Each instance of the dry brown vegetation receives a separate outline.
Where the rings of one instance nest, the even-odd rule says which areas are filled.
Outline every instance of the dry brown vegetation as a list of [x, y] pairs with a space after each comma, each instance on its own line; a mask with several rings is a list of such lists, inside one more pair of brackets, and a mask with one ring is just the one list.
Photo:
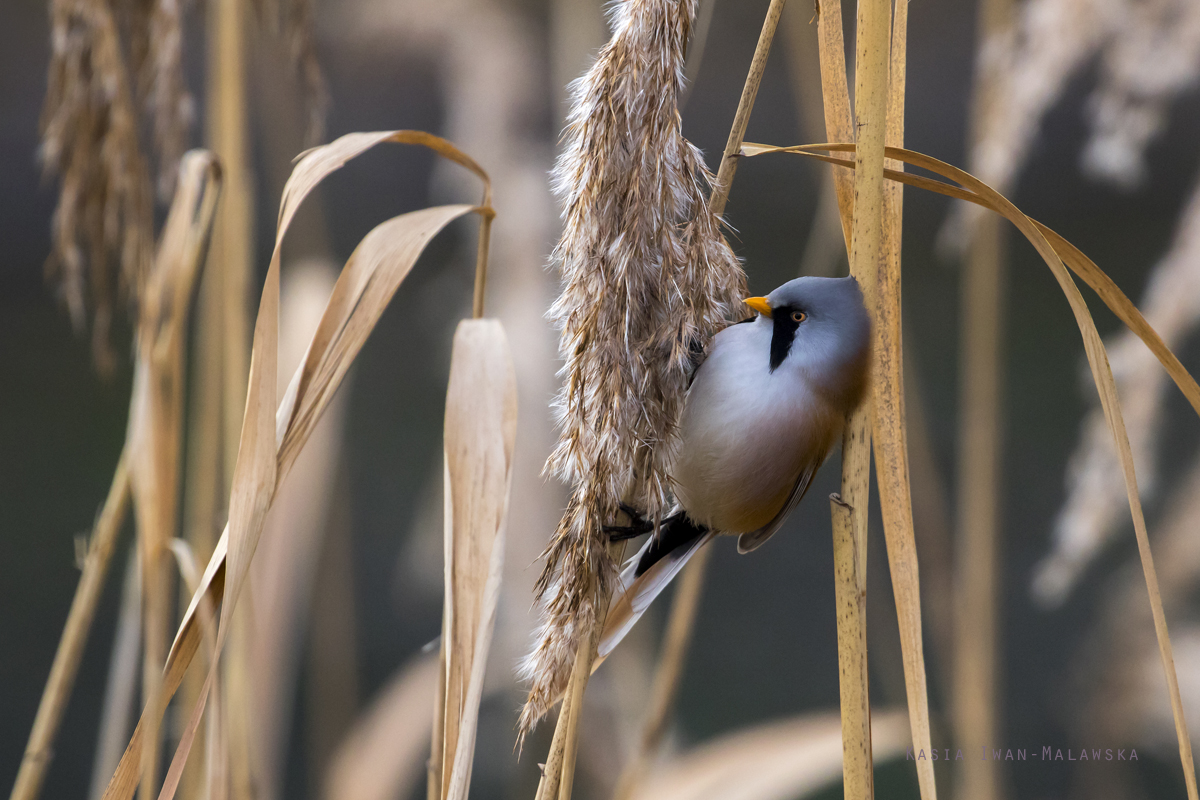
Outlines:
[[[841, 773], [847, 798], [872, 798], [876, 764], [905, 748], [931, 749], [930, 720], [909, 444], [901, 318], [903, 186], [939, 193], [995, 214], [989, 223], [960, 212], [957, 231], [974, 248], [965, 289], [964, 451], [956, 574], [963, 608], [955, 646], [955, 735], [994, 736], [997, 720], [998, 306], [1002, 278], [1001, 218], [1025, 237], [1049, 267], [1077, 323], [1101, 407], [1088, 425], [1087, 460], [1062, 524], [1081, 529], [1044, 570], [1040, 592], [1059, 597], [1116, 525], [1114, 503], [1094, 503], [1119, 477], [1133, 525], [1150, 615], [1105, 610], [1122, 641], [1137, 639], [1136, 653], [1100, 675], [1130, 710], [1095, 717], [1106, 730], [1157, 712], [1132, 701], [1154, 640], [1189, 799], [1200, 800], [1166, 612], [1181, 605], [1192, 556], [1178, 520], [1163, 541], [1173, 558], [1160, 587], [1137, 480], [1155, 440], [1165, 371], [1200, 415], [1200, 388], [1172, 351], [1198, 315], [1167, 298], [1189, 284], [1197, 229], [1192, 208], [1142, 313], [1096, 263], [978, 177], [904, 146], [908, 0], [859, 0], [851, 104], [840, 5], [824, 4], [814, 19], [826, 143], [776, 147], [743, 141], [784, 3], [771, 1], [716, 176], [682, 134], [680, 110], [697, 3], [621, 0], [612, 37], [575, 89], [555, 179], [565, 225], [553, 257], [564, 287], [549, 313], [560, 330], [564, 380], [556, 405], [561, 434], [546, 469], [571, 487], [565, 513], [550, 539], [536, 592], [544, 620], [523, 671], [531, 686], [513, 738], [519, 743], [558, 704], [536, 800], [569, 800], [592, 714], [584, 701], [622, 549], [603, 530], [628, 502], [658, 521], [670, 508], [669, 452], [693, 357], [735, 313], [746, 279], [720, 222], [739, 162], [789, 154], [824, 162], [850, 269], [863, 288], [874, 331], [871, 392], [849, 420], [843, 445], [841, 491], [832, 501], [841, 715], [799, 719], [743, 732], [659, 764], [705, 579], [706, 553], [689, 567], [676, 594], [634, 754], [615, 786], [616, 798], [789, 797], [817, 789]], [[273, 248], [247, 351], [241, 338], [251, 266], [242, 3], [212, 0], [215, 52], [233, 56], [216, 68], [210, 151], [183, 151], [192, 108], [182, 75], [180, 7], [165, 0], [134, 19], [125, 45], [107, 0], [52, 0], [55, 42], [44, 124], [43, 159], [61, 178], [53, 261], [76, 326], [91, 314], [97, 364], [109, 365], [108, 328], [122, 285], [136, 305], [135, 373], [126, 444], [95, 531], [12, 799], [37, 797], [124, 515], [132, 504], [138, 569], [123, 612], [140, 631], [142, 711], [132, 735], [110, 720], [106, 740], [122, 742], [101, 799], [235, 797], [279, 794], [279, 730], [263, 732], [248, 709], [263, 673], [278, 704], [290, 685], [280, 667], [296, 650], [288, 609], [258, 614], [275, 648], [255, 661], [244, 598], [255, 557], [284, 558], [260, 543], [273, 505], [363, 345], [428, 244], [457, 219], [478, 218], [472, 318], [458, 323], [451, 353], [443, 432], [442, 624], [438, 655], [406, 666], [342, 740], [323, 779], [326, 797], [395, 798], [424, 776], [428, 800], [467, 798], [502, 593], [517, 450], [519, 369], [502, 323], [485, 317], [494, 204], [491, 177], [473, 157], [438, 135], [408, 130], [349, 134], [300, 154], [282, 193]], [[483, 183], [479, 201], [412, 210], [373, 227], [309, 310], [311, 332], [280, 335], [282, 246], [301, 205], [326, 177], [385, 142], [426, 147]], [[866, 621], [867, 522], [873, 456], [896, 611], [907, 710], [870, 707]], [[1053, 87], [1023, 101], [993, 68], [979, 77], [972, 140], [980, 173], [1007, 189], [1021, 144], [997, 164], [990, 99], [1044, 108]], [[315, 58], [307, 1], [264, 11], [267, 21], [283, 17], [309, 106], [308, 135], [319, 137], [325, 89]], [[1098, 133], [1088, 163], [1123, 177], [1136, 173], [1137, 136], [1113, 123]], [[1031, 49], [1041, 29], [994, 2], [980, 38]], [[1126, 327], [1115, 370], [1075, 278], [1079, 277]], [[1112, 55], [1097, 115], [1140, 86], [1127, 58]], [[265, 596], [294, 598], [318, 556], [306, 548], [305, 564], [290, 566]], [[193, 370], [187, 370], [189, 314], [211, 238], [214, 244], [199, 305]], [[170, 209], [152, 254], [150, 162]], [[956, 788], [964, 797], [999, 798], [996, 776], [975, 773]], [[1103, 38], [1097, 27], [1060, 60], [1057, 82]], [[938, 796], [929, 760], [915, 765], [922, 800]], [[137, 141], [142, 114], [150, 118], [152, 148]], [[279, 380], [289, 345], [298, 363], [287, 382]], [[1101, 433], [1115, 445], [1116, 469], [1104, 462]], [[122, 677], [130, 694], [138, 671], [127, 657]], [[187, 415], [188, 374], [214, 382], [194, 387]]]

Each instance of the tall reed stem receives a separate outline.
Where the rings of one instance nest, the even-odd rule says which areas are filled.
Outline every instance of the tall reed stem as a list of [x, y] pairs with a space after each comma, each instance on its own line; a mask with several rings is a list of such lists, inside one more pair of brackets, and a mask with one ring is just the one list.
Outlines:
[[[996, 704], [998, 684], [997, 585], [999, 572], [998, 535], [1002, 433], [1000, 397], [1002, 390], [1002, 325], [1005, 289], [1006, 238], [1001, 217], [989, 214], [979, 218], [969, 246], [961, 287], [960, 418], [959, 422], [957, 530], [955, 603], [955, 652], [953, 682], [954, 729], [959, 743], [997, 742], [999, 721]], [[1004, 29], [1011, 24], [1012, 0], [980, 0], [977, 40], [978, 52], [971, 124], [972, 145], [986, 133], [982, 128], [995, 94], [995, 71], [985, 59]], [[998, 800], [1001, 794], [999, 765], [969, 759], [963, 766], [955, 794], [964, 800]]]
[[[857, 279], [878, 337], [878, 270], [884, 255], [884, 205], [883, 174], [889, 82], [889, 62], [891, 31], [891, 3], [887, 0], [859, 0], [855, 80], [856, 170], [853, 179], [853, 217], [851, 227], [850, 273]], [[847, 799], [868, 800], [873, 796], [873, 767], [871, 759], [869, 689], [865, 664], [865, 616], [841, 612], [843, 600], [840, 594], [838, 621], [842, 690], [843, 773]], [[857, 409], [850, 415], [843, 440], [842, 483], [841, 502], [833, 504], [839, 578], [849, 570], [864, 594], [870, 473], [872, 412], [876, 385]], [[844, 212], [846, 201], [844, 189], [838, 196]]]
[[[921, 613], [920, 591], [908, 461], [907, 425], [904, 403], [904, 376], [901, 316], [901, 240], [903, 201], [902, 186], [897, 183], [885, 187], [882, 225], [883, 251], [877, 278], [873, 351], [873, 437], [881, 509], [900, 632], [907, 701], [914, 748], [930, 749], [930, 728]], [[906, 79], [907, 0], [896, 0], [894, 21], [890, 26], [890, 62], [888, 66], [885, 143], [894, 147], [903, 146]], [[922, 759], [916, 765], [922, 800], [936, 800], [936, 789], [931, 762]], [[901, 163], [884, 161], [883, 167], [903, 170]], [[887, 22], [882, 9], [874, 9], [879, 24]], [[865, 122], [860, 115], [859, 131]]]
[[784, 0], [771, 0], [750, 67], [740, 98], [739, 103], [718, 171], [715, 185], [710, 201], [710, 207], [714, 214], [721, 216], [724, 212], [732, 182], [737, 168], [738, 156], [745, 134], [758, 90], [761, 83], [770, 49], [784, 6]]
[[117, 465], [109, 492], [94, 529], [81, 576], [42, 696], [10, 800], [32, 800], [38, 796], [53, 755], [53, 744], [70, 696], [107, 573], [113, 551], [129, 506], [130, 486], [127, 452], [123, 451]]
[[[220, 273], [221, 309], [222, 460], [225, 488], [233, 477], [247, 395], [250, 346], [250, 295], [254, 210], [250, 160], [246, 70], [247, 39], [254, 27], [247, 0], [214, 0], [209, 5], [208, 102], [208, 136], [211, 148], [222, 161], [226, 186], [212, 241], [213, 264]], [[222, 718], [229, 727], [224, 738], [229, 750], [230, 776], [234, 800], [246, 800], [252, 793], [248, 751], [250, 743], [249, 722], [249, 655], [245, 650], [246, 637], [235, 633], [229, 640], [230, 650], [226, 662], [227, 679], [221, 696], [226, 705]], [[242, 624], [244, 613], [233, 620], [235, 626]]]
[[855, 539], [853, 529], [854, 510], [834, 494], [830, 499], [832, 520], [840, 684], [841, 718], [843, 741], [843, 765], [844, 795], [847, 800], [868, 800], [873, 797], [873, 767], [867, 662], [866, 619], [866, 564], [860, 560], [866, 552]]

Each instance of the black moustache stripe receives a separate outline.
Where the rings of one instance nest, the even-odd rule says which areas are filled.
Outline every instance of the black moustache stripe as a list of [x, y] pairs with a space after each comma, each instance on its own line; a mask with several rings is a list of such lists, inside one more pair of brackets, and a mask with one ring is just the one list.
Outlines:
[[783, 362], [789, 354], [799, 323], [792, 318], [792, 314], [796, 309], [789, 307], [780, 307], [772, 310], [773, 330], [770, 352], [770, 371], [774, 372]]

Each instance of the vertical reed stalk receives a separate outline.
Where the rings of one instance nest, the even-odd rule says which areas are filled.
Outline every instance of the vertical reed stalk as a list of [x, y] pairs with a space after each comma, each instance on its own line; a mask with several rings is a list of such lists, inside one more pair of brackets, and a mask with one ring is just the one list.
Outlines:
[[249, 332], [249, 290], [252, 268], [253, 214], [252, 180], [250, 175], [245, 67], [246, 31], [252, 21], [245, 0], [215, 0], [210, 4], [208, 70], [208, 140], [223, 165], [225, 184], [222, 202], [214, 232], [211, 252], [216, 266], [221, 271], [224, 334], [223, 361], [224, 448], [225, 474], [232, 476], [236, 457], [246, 396], [250, 341]]
[[67, 705], [107, 573], [112, 554], [127, 511], [130, 494], [130, 479], [126, 452], [122, 451], [108, 495], [94, 529], [81, 576], [42, 696], [10, 800], [32, 800], [38, 796], [53, 754], [53, 743]]
[[[442, 778], [446, 716], [445, 700], [446, 696], [446, 667], [447, 657], [446, 653], [448, 633], [446, 614], [443, 618], [438, 658], [438, 676], [434, 698], [433, 721], [431, 733], [431, 749], [427, 769], [426, 800], [439, 800], [443, 797]], [[445, 493], [446, 502], [449, 502], [449, 494]], [[443, 480], [448, 481], [450, 476], [445, 475]]]
[[784, 0], [771, 0], [750, 67], [719, 168], [714, 188], [709, 204], [713, 213], [719, 216], [723, 214], [738, 162], [738, 155], [744, 138], [758, 89], [761, 83], [772, 41], [784, 7]]
[[831, 504], [838, 641], [843, 759], [844, 797], [848, 800], [868, 800], [873, 797], [873, 767], [867, 662], [866, 619], [866, 565], [861, 560], [866, 550], [855, 540], [853, 526], [854, 510], [836, 495], [831, 495]]
[[[225, 173], [225, 191], [213, 238], [212, 251], [213, 265], [220, 274], [220, 337], [223, 477], [226, 485], [234, 473], [247, 394], [250, 342], [250, 286], [252, 278], [253, 194], [249, 158], [246, 64], [246, 42], [252, 19], [246, 0], [214, 0], [209, 4], [208, 97], [208, 137], [211, 148], [220, 157]], [[222, 697], [226, 704], [222, 717], [228, 726], [225, 741], [229, 749], [229, 770], [234, 800], [246, 800], [250, 795], [249, 726], [249, 655], [246, 651], [246, 635], [230, 636], [230, 652], [226, 662], [227, 676]], [[233, 620], [235, 627], [244, 623], [244, 612]]]
[[574, 775], [578, 747], [579, 725], [583, 704], [583, 697], [596, 653], [600, 633], [603, 629], [603, 619], [598, 619], [589, 632], [587, 641], [580, 641], [576, 654], [573, 671], [569, 685], [570, 701], [572, 712], [567, 718], [563, 747], [562, 766], [557, 794], [558, 800], [571, 800]]
[[109, 663], [102, 710], [98, 728], [96, 751], [94, 756], [88, 800], [101, 800], [109, 779], [118, 764], [130, 734], [130, 720], [137, 703], [137, 667], [141, 644], [141, 584], [136, 550], [130, 547], [120, 605]]
[[[680, 586], [673, 599], [663, 652], [653, 684], [651, 709], [644, 724], [640, 746], [631, 762], [623, 771], [618, 781], [615, 798], [623, 800], [631, 796], [647, 767], [656, 756], [661, 746], [667, 723], [675, 702], [702, 592], [705, 571], [711, 556], [707, 548], [696, 555], [685, 569]], [[763, 24], [709, 201], [711, 212], [719, 217], [724, 213], [741, 148], [758, 90], [761, 84], [771, 45], [784, 8], [785, 0], [772, 0]]]
[[[961, 287], [960, 403], [957, 513], [955, 654], [953, 680], [954, 730], [959, 743], [998, 742], [998, 616], [997, 583], [999, 574], [998, 535], [1001, 452], [1002, 337], [1001, 332], [1005, 291], [1006, 238], [999, 215], [984, 214], [977, 222], [968, 251]], [[977, 62], [971, 125], [972, 151], [980, 144], [988, 111], [995, 99], [997, 75], [986, 57], [1005, 28], [1012, 24], [1012, 0], [980, 0], [978, 13]], [[999, 765], [969, 759], [962, 767], [955, 794], [964, 800], [998, 800], [1001, 794]]]
[[[930, 749], [930, 728], [922, 626], [918, 567], [913, 520], [904, 401], [901, 312], [901, 276], [902, 186], [893, 182], [884, 190], [882, 271], [878, 275], [874, 337], [874, 399], [873, 418], [877, 480], [900, 631], [913, 748]], [[887, 112], [885, 139], [890, 146], [903, 146], [906, 76], [907, 0], [897, 0], [891, 34], [886, 106]], [[931, 761], [916, 762], [922, 800], [935, 800], [936, 789]], [[902, 164], [892, 161], [881, 165], [902, 171]], [[858, 116], [860, 132], [864, 131], [866, 120]], [[865, 140], [860, 138], [860, 153]]]
[[[859, 284], [876, 333], [876, 350], [878, 346], [878, 271], [883, 255], [884, 202], [883, 177], [888, 91], [891, 5], [889, 0], [859, 0], [855, 84], [855, 111], [857, 142], [851, 231], [850, 271]], [[839, 613], [837, 617], [842, 690], [843, 768], [847, 799], [868, 800], [873, 796], [873, 766], [871, 760], [869, 694], [865, 664], [865, 617]], [[841, 503], [834, 503], [835, 542], [848, 551], [839, 556], [839, 571], [846, 570], [845, 561], [850, 560], [855, 586], [865, 587], [867, 556], [867, 517], [870, 481], [872, 407], [878, 386], [874, 385], [847, 423], [843, 443]], [[845, 225], [844, 189], [838, 193]], [[836, 105], [829, 103], [827, 118]]]
[[[198, 562], [207, 564], [216, 543], [223, 503], [221, 496], [227, 489], [222, 478], [222, 377], [223, 325], [221, 269], [208, 268], [201, 277], [193, 340], [193, 366], [189, 400], [184, 497], [183, 535]], [[205, 755], [210, 736], [197, 736], [196, 755], [184, 770], [179, 792], [180, 800], [202, 800], [206, 784]], [[180, 691], [180, 706], [187, 709], [194, 706], [205, 678], [202, 670], [193, 670], [186, 675]], [[190, 593], [181, 599], [185, 607], [190, 598]], [[209, 717], [204, 724], [209, 724], [214, 717]], [[112, 774], [111, 768], [104, 780]]]
[[[825, 141], [824, 108], [819, 72], [814, 77], [813, 66], [819, 64], [819, 33], [811, 23], [812, 11], [807, 5], [790, 5], [781, 20], [789, 62], [789, 74], [798, 110], [798, 127], [804, 140], [814, 142]], [[797, 274], [802, 275], [832, 276], [836, 274], [846, 255], [834, 183], [834, 171], [825, 166], [818, 173], [819, 186], [816, 212], [807, 235]]]
[[[572, 791], [579, 730], [579, 720], [582, 715], [584, 692], [592, 670], [608, 607], [606, 597], [597, 611], [591, 628], [580, 632], [574, 664], [565, 692], [550, 749], [536, 795], [534, 800], [570, 800]], [[608, 549], [610, 557], [618, 564], [624, 554], [625, 542], [610, 542]]]

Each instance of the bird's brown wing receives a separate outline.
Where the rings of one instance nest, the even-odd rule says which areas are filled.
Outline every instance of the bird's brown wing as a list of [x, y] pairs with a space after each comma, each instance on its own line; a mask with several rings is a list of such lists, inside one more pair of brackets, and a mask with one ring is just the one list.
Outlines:
[[827, 451], [819, 454], [802, 469], [788, 498], [781, 509], [769, 523], [754, 531], [740, 534], [738, 540], [738, 552], [744, 554], [755, 550], [768, 540], [782, 525], [790, 513], [805, 495], [814, 476], [826, 457]]

